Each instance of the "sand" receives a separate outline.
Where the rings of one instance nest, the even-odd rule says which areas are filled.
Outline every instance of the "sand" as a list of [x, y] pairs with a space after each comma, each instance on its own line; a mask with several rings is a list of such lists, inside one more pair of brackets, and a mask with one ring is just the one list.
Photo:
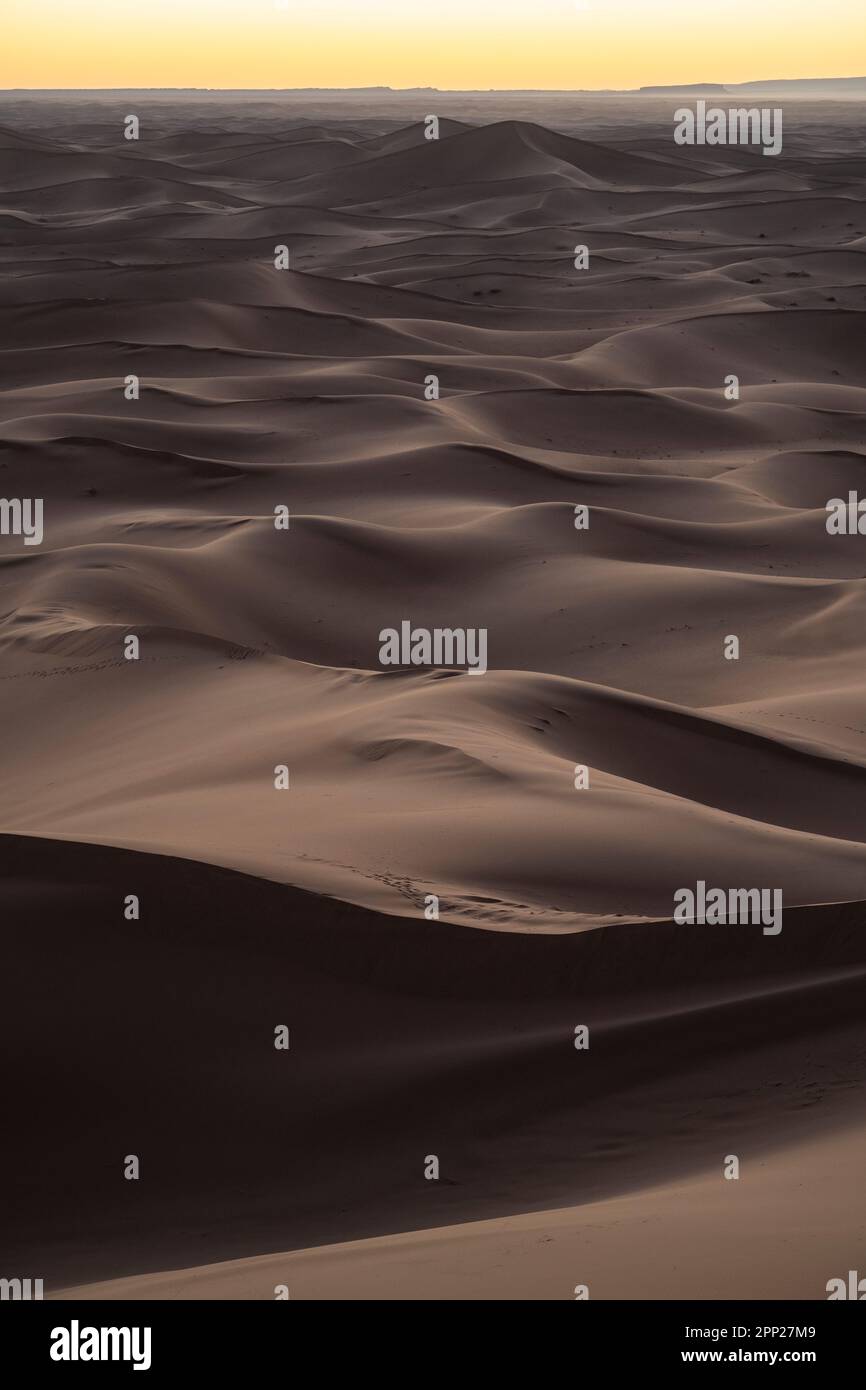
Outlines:
[[[44, 499], [44, 543], [0, 536], [0, 843], [7, 942], [3, 1018], [10, 1075], [4, 1263], [57, 1291], [87, 1284], [100, 1296], [264, 1297], [282, 1260], [295, 1297], [569, 1297], [584, 1248], [598, 1297], [814, 1297], [863, 1257], [859, 1178], [866, 848], [863, 536], [829, 536], [825, 503], [864, 488], [866, 177], [856, 102], [787, 103], [784, 154], [674, 146], [670, 102], [445, 101], [439, 141], [425, 141], [421, 102], [4, 98], [0, 101], [0, 493]], [[422, 628], [486, 628], [488, 671], [383, 668], [379, 632], [406, 620]], [[781, 890], [785, 928], [672, 924], [675, 891], [697, 883]], [[138, 109], [142, 138], [123, 140], [123, 116]], [[140, 1181], [122, 1179], [128, 1153], [141, 1157]], [[291, 1028], [289, 1052], [273, 1049], [276, 1025]], [[590, 1025], [589, 1051], [572, 1046], [578, 1025]]]
[[[58, 1295], [60, 1299], [100, 1299], [479, 1300], [570, 1300], [617, 1299], [692, 1300], [696, 1287], [715, 1300], [825, 1299], [829, 1279], [848, 1276], [837, 1272], [838, 1232], [852, 1217], [847, 1198], [866, 1157], [863, 1129], [847, 1137], [841, 1174], [838, 1149], [831, 1145], [794, 1146], [774, 1162], [760, 1162], [748, 1183], [725, 1185], [707, 1177], [587, 1205], [421, 1231], [84, 1286]], [[828, 1165], [844, 1180], [826, 1190]], [[864, 1240], [864, 1221], [859, 1213], [851, 1235]]]

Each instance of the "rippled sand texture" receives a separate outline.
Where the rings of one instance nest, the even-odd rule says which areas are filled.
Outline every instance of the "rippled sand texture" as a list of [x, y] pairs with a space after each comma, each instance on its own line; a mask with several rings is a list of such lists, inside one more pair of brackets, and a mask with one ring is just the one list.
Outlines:
[[[0, 104], [0, 493], [45, 499], [44, 544], [0, 537], [0, 813], [12, 1102], [11, 1253], [53, 1287], [244, 1260], [239, 1273], [185, 1275], [194, 1296], [273, 1296], [253, 1257], [329, 1244], [327, 1271], [293, 1254], [294, 1296], [568, 1297], [595, 1256], [584, 1237], [609, 1220], [620, 1234], [598, 1245], [597, 1296], [823, 1297], [826, 1280], [863, 1262], [856, 1098], [865, 1067], [862, 903], [866, 898], [866, 538], [827, 534], [827, 499], [866, 493], [866, 163], [858, 105], [788, 103], [784, 153], [674, 146], [670, 103], [454, 102], [428, 142], [420, 104], [260, 102], [5, 99]], [[424, 628], [487, 628], [488, 673], [382, 669], [378, 633], [405, 620]], [[785, 929], [670, 925], [675, 891], [697, 882], [783, 890]], [[713, 1231], [748, 1249], [762, 1212], [761, 1261], [704, 1255]], [[528, 1212], [550, 1232], [509, 1248], [510, 1217]], [[122, 1181], [126, 1153], [142, 1155], [142, 1181]], [[593, 1024], [590, 1051], [574, 1051], [574, 1026]], [[123, 116], [138, 110], [142, 138], [123, 140]], [[141, 921], [123, 920], [126, 894], [141, 894]], [[277, 1023], [293, 1028], [289, 1053], [273, 1051]], [[740, 1183], [721, 1178], [727, 1154], [741, 1156]], [[827, 1184], [842, 1190], [817, 1237]], [[550, 1240], [558, 1251], [553, 1274], [536, 1266]], [[423, 1180], [429, 1153], [440, 1155], [442, 1180]], [[439, 896], [441, 921], [424, 920], [427, 895]], [[141, 660], [123, 659], [127, 635], [140, 638]], [[273, 788], [278, 764], [290, 768], [290, 791]], [[575, 765], [590, 768], [590, 788], [574, 790]]]

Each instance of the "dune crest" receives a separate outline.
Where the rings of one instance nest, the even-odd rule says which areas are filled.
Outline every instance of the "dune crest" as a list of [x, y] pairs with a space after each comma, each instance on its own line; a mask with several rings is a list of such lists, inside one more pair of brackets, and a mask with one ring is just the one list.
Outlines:
[[[836, 1158], [849, 1183], [862, 1145], [851, 1097], [861, 1080], [866, 882], [866, 563], [861, 532], [829, 533], [827, 502], [862, 493], [866, 476], [866, 178], [856, 121], [845, 103], [786, 114], [785, 158], [675, 146], [666, 107], [495, 98], [445, 106], [435, 141], [414, 109], [257, 102], [144, 103], [141, 139], [126, 142], [111, 98], [36, 101], [1, 99], [0, 493], [44, 502], [44, 536], [0, 535], [0, 822], [4, 908], [21, 916], [3, 1024], [29, 1039], [13, 1102], [23, 1121], [10, 1236], [20, 1259], [39, 1258], [53, 1293], [88, 1282], [103, 1296], [255, 1296], [284, 1256], [304, 1296], [352, 1297], [359, 1268], [392, 1297], [397, 1269], [429, 1257], [433, 1273], [405, 1296], [440, 1296], [460, 1241], [502, 1298], [526, 1294], [495, 1266], [509, 1240], [556, 1246], [538, 1278], [553, 1298], [568, 1241], [590, 1243], [602, 1297], [647, 1295], [635, 1273], [616, 1286], [617, 1230], [673, 1231], [695, 1297], [725, 1296], [727, 1276], [695, 1273], [686, 1213], [702, 1212], [702, 1241], [729, 1223], [744, 1241], [761, 1205], [753, 1194], [732, 1218], [713, 1187], [723, 1155], [742, 1150], [789, 1214], [801, 1169], [814, 1207], [822, 1167]], [[780, 1239], [750, 1280], [756, 1296], [815, 1297], [823, 1283], [810, 1255], [846, 1270], [859, 1258], [839, 1200], [822, 1239], [804, 1238], [789, 1269]], [[783, 894], [785, 928], [673, 924], [675, 894], [699, 883]], [[55, 1085], [42, 1034], [62, 1031], [65, 1188], [46, 1197], [53, 1131], [31, 1100]], [[469, 632], [484, 662], [382, 662], [383, 634], [405, 628], [447, 653]], [[133, 1239], [111, 1156], [119, 1143], [145, 1148], [150, 1179]], [[75, 1128], [67, 1097], [102, 1065], [100, 1118]], [[281, 1021], [293, 1030], [291, 1062], [273, 1058], [270, 1034]], [[592, 1068], [575, 1055], [575, 1027], [593, 1026]], [[441, 1186], [422, 1176], [429, 1147], [443, 1150]], [[141, 918], [123, 919], [127, 895], [140, 896]], [[202, 1180], [199, 1150], [219, 1154]], [[596, 1218], [613, 1243], [595, 1248]]]

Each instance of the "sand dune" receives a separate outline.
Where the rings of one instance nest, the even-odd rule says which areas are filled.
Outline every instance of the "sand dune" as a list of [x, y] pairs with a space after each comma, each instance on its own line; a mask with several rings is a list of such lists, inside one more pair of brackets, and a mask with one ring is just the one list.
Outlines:
[[[849, 1195], [865, 1160], [863, 1131], [847, 1130], [843, 1146], [817, 1141], [792, 1146], [784, 1154], [758, 1158], [748, 1184], [737, 1190], [737, 1199], [716, 1178], [704, 1177], [576, 1206], [416, 1231], [73, 1287], [55, 1295], [60, 1299], [274, 1299], [276, 1290], [294, 1300], [572, 1300], [579, 1286], [592, 1298], [690, 1300], [697, 1286], [714, 1299], [820, 1299], [826, 1295], [827, 1279], [837, 1277], [839, 1249], [850, 1249], [853, 1259], [865, 1236], [862, 1218], [851, 1211]], [[782, 1265], [775, 1254], [780, 1229], [786, 1231], [786, 1259]], [[831, 1167], [836, 1180], [828, 1191], [825, 1174]]]
[[[7, 1101], [22, 1123], [4, 1151], [8, 1257], [44, 1269], [50, 1294], [90, 1279], [156, 1272], [285, 1250], [573, 1206], [574, 1216], [535, 1219], [572, 1228], [572, 1258], [586, 1247], [578, 1232], [604, 1227], [612, 1211], [638, 1243], [617, 1284], [618, 1243], [606, 1251], [611, 1270], [598, 1294], [652, 1295], [657, 1270], [639, 1257], [661, 1214], [689, 1260], [718, 1223], [747, 1247], [755, 1205], [770, 1186], [781, 1204], [803, 1191], [858, 1180], [838, 1157], [861, 1118], [863, 973], [862, 904], [790, 914], [783, 953], [746, 925], [710, 936], [694, 927], [624, 925], [555, 937], [384, 917], [333, 900], [179, 860], [41, 839], [4, 839], [2, 901], [17, 920], [16, 979], [4, 974], [3, 1027], [29, 1064], [11, 1075]], [[749, 1292], [813, 1297], [829, 1260], [853, 1259], [863, 1226], [819, 1203], [829, 1223], [825, 1250], [802, 1250], [796, 1280], [764, 1252]], [[120, 1177], [119, 1163], [128, 1152], [142, 1153], [142, 1178], [134, 1188]], [[534, 1270], [517, 1259], [503, 1273], [526, 1297]], [[740, 1153], [744, 1171], [739, 1188], [722, 1177], [724, 1156]], [[141, 896], [141, 921], [123, 922], [122, 899], [132, 889]], [[291, 1019], [291, 1050], [274, 1053], [273, 1026]], [[441, 1157], [441, 1182], [425, 1182], [422, 1167], [430, 1152]], [[791, 1155], [791, 1145], [820, 1146], [807, 1171]], [[592, 1029], [589, 1053], [571, 1046], [578, 1021]], [[63, 1183], [57, 1183], [57, 1135], [63, 1134]], [[716, 1294], [720, 1275], [710, 1268], [703, 1288]], [[99, 1105], [81, 1106], [97, 1077]], [[58, 1075], [56, 1038], [68, 1040]], [[431, 1291], [447, 1294], [434, 1269]]]
[[[827, 501], [864, 490], [866, 405], [864, 168], [849, 107], [812, 108], [779, 161], [739, 149], [678, 149], [665, 120], [604, 108], [450, 106], [430, 142], [420, 113], [273, 104], [148, 107], [140, 142], [125, 142], [110, 99], [39, 103], [5, 96], [0, 114], [0, 492], [45, 500], [43, 542], [0, 536], [0, 894], [11, 933], [1, 1022], [18, 1063], [9, 1082], [4, 1262], [43, 1273], [52, 1296], [87, 1285], [91, 1297], [269, 1297], [282, 1281], [295, 1297], [567, 1297], [583, 1281], [600, 1297], [814, 1297], [862, 1256], [861, 1207], [866, 804], [863, 536], [827, 534]], [[487, 672], [382, 666], [380, 631], [402, 623], [487, 631]], [[785, 927], [673, 925], [674, 893], [697, 882], [782, 890]], [[142, 1181], [122, 1180], [124, 1154], [142, 1155]], [[743, 1159], [739, 1184], [722, 1177], [727, 1154]], [[278, 1023], [293, 1030], [288, 1054], [271, 1042]], [[123, 919], [126, 895], [140, 896], [141, 920]], [[441, 1157], [440, 1181], [424, 1180], [426, 1155]], [[592, 1028], [588, 1053], [572, 1046], [578, 1024]]]

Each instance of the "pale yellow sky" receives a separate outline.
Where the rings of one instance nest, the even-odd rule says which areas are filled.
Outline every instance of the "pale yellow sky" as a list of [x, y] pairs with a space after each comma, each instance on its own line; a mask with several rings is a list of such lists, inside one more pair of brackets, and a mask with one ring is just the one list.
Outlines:
[[866, 75], [866, 0], [657, 0], [42, 0], [40, 0], [3, 0], [0, 87], [169, 87], [262, 88], [368, 86], [463, 88], [598, 88], [699, 81], [747, 81], [762, 78]]

